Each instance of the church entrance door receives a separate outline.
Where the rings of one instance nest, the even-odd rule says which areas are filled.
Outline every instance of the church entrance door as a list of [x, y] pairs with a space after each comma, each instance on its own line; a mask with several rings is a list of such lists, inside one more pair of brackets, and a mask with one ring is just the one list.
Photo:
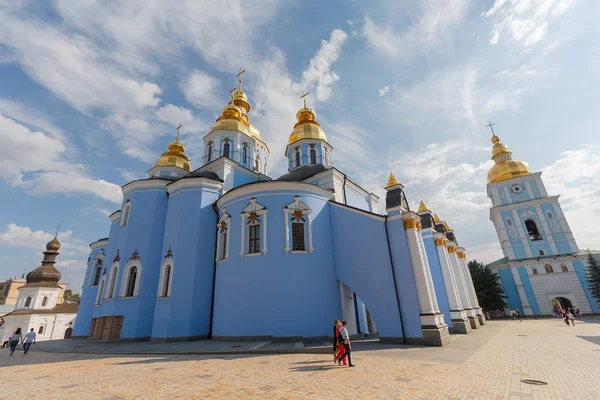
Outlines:
[[71, 338], [72, 334], [72, 328], [67, 328], [66, 332], [65, 330], [64, 339], [66, 339]]
[[562, 310], [567, 310], [571, 307], [573, 307], [572, 303], [568, 298], [562, 297], [555, 297], [552, 301], [552, 305], [554, 309], [558, 309], [558, 305]]

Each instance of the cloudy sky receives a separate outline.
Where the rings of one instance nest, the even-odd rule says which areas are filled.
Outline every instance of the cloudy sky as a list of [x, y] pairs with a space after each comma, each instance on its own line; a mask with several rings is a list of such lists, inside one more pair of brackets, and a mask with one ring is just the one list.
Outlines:
[[600, 140], [597, 132], [600, 88], [599, 2], [592, 0], [386, 0], [376, 3], [353, 0], [308, 3], [290, 0], [166, 1], [8, 1], [0, 1], [0, 280], [25, 273], [38, 266], [43, 248], [60, 223], [62, 248], [58, 267], [75, 291], [79, 291], [91, 242], [108, 234], [108, 215], [121, 206], [120, 186], [144, 175], [175, 135], [175, 125], [183, 123], [182, 138], [194, 168], [199, 166], [203, 136], [220, 113], [240, 67], [245, 67], [244, 84], [254, 110], [249, 115], [271, 148], [270, 173], [274, 178], [284, 173], [283, 150], [302, 102], [298, 97], [305, 88], [334, 149], [333, 163], [383, 199], [389, 159], [399, 180], [405, 184], [412, 207], [422, 198], [450, 223], [470, 256], [488, 263], [502, 256], [489, 216], [490, 203], [486, 195], [486, 173], [492, 165], [488, 119], [496, 122], [496, 131], [519, 159], [527, 161], [535, 171], [542, 170], [549, 193], [559, 195], [580, 248], [600, 248], [600, 234], [594, 228], [600, 215]]

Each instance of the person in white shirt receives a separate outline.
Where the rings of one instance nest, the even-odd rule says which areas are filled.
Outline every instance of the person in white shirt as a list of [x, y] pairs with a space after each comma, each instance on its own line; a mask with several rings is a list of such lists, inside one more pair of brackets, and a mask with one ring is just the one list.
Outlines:
[[351, 345], [348, 330], [347, 331], [348, 325], [347, 321], [343, 321], [342, 326], [338, 340], [343, 344], [344, 348], [344, 352], [339, 356], [337, 360], [339, 366], [341, 366], [341, 362], [344, 357], [347, 357], [349, 367], [355, 367], [351, 360]]
[[22, 339], [22, 337], [21, 328], [17, 328], [17, 329], [11, 337], [9, 345], [10, 347], [10, 356], [12, 356], [18, 344]]
[[24, 338], [23, 343], [24, 354], [27, 354], [31, 345], [31, 344], [35, 343], [36, 335], [33, 328], [31, 328], [30, 332], [27, 333]]

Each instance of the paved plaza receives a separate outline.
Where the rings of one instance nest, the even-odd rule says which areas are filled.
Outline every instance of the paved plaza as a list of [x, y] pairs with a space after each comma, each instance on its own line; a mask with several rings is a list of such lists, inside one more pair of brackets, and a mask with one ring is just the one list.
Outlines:
[[[7, 349], [0, 352], [0, 398], [17, 399], [323, 399], [598, 399], [600, 385], [600, 317], [591, 317], [578, 320], [575, 327], [568, 327], [558, 319], [544, 319], [517, 321], [495, 321], [467, 336], [456, 336], [446, 348], [436, 348], [383, 346], [372, 343], [358, 344], [352, 360], [358, 365], [353, 369], [336, 367], [327, 354], [217, 354], [224, 351], [224, 345], [203, 344], [202, 351], [216, 354], [160, 354], [152, 355], [98, 354], [97, 345], [72, 348], [79, 353], [51, 353], [39, 351], [52, 349], [42, 342], [26, 355], [19, 351], [11, 358]], [[168, 344], [156, 345], [132, 343], [130, 348], [159, 353], [179, 346], [181, 352], [201, 352], [195, 344]], [[548, 385], [534, 386], [520, 382], [527, 379], [543, 381]], [[276, 344], [263, 344], [262, 349], [277, 350]], [[232, 351], [241, 351], [244, 345], [228, 345]], [[112, 352], [122, 352], [125, 345], [112, 346]], [[54, 351], [64, 351], [64, 340], [60, 346], [54, 345]]]

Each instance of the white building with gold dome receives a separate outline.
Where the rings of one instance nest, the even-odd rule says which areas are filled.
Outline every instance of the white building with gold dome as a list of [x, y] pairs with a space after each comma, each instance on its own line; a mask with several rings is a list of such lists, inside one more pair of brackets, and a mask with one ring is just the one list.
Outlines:
[[467, 333], [485, 323], [466, 264], [465, 250], [459, 246], [453, 231], [423, 206], [417, 213], [410, 211], [403, 187], [392, 173], [386, 187], [386, 215], [376, 214], [379, 198], [331, 164], [332, 147], [313, 110], [304, 105], [297, 113], [284, 154], [288, 159], [288, 173], [275, 179], [268, 176], [270, 150], [251, 120], [248, 95], [242, 90], [241, 83], [204, 139], [204, 153], [195, 171], [178, 136], [149, 171], [148, 178], [130, 182], [123, 186], [123, 207], [111, 215], [110, 235], [91, 244], [92, 249], [74, 336], [106, 340], [187, 340], [211, 338], [229, 340], [328, 340], [335, 319], [348, 320], [351, 334], [378, 335], [381, 341], [442, 345], [448, 342], [449, 333]]
[[492, 203], [490, 218], [494, 225], [505, 257], [488, 265], [491, 269], [499, 274], [509, 308], [520, 311], [522, 315], [551, 315], [559, 303], [563, 309], [572, 306], [580, 309], [582, 313], [600, 312], [600, 307], [592, 295], [587, 281], [586, 268], [590, 255], [595, 258], [599, 257], [600, 251], [580, 251], [558, 200], [559, 195], [549, 196], [541, 178], [541, 172], [532, 173], [527, 163], [512, 159], [512, 153], [495, 133], [492, 138], [492, 158], [495, 164], [488, 173], [487, 193]]
[[61, 275], [54, 265], [59, 254], [60, 244], [56, 236], [47, 244], [41, 266], [30, 272], [26, 277], [26, 284], [20, 287], [15, 310], [4, 316], [4, 322], [0, 331], [0, 343], [6, 346], [10, 337], [17, 328], [21, 328], [23, 335], [33, 329], [36, 333], [36, 341], [41, 341], [70, 338], [72, 334], [79, 304], [64, 302], [62, 296], [65, 285], [59, 282]]

